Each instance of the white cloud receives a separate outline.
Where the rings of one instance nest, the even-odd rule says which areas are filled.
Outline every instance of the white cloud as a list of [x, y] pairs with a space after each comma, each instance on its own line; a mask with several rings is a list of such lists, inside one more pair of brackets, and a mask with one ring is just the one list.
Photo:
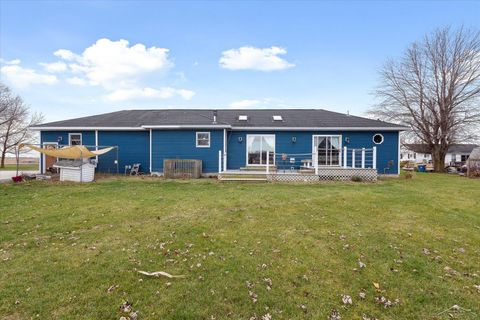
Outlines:
[[47, 63], [40, 63], [40, 65], [42, 65], [47, 72], [52, 73], [59, 73], [67, 71], [67, 64], [63, 63], [65, 62], [57, 61], [59, 62]]
[[66, 78], [67, 83], [74, 85], [77, 85], [82, 86], [87, 84], [86, 80], [82, 78], [76, 77]]
[[69, 50], [63, 49], [58, 50], [53, 54], [70, 63], [68, 64], [71, 71], [84, 77], [92, 85], [99, 85], [112, 90], [122, 84], [135, 82], [136, 78], [147, 73], [156, 72], [170, 68], [173, 64], [169, 59], [168, 54], [169, 50], [165, 48], [150, 47], [148, 48], [142, 44], [137, 44], [130, 46], [127, 40], [114, 41], [107, 39], [99, 39], [92, 45], [84, 50], [82, 54], [76, 54]]
[[14, 59], [15, 63], [11, 63], [1, 67], [0, 70], [1, 77], [14, 86], [19, 87], [27, 87], [32, 84], [44, 84], [49, 85], [57, 83], [57, 77], [54, 75], [43, 74], [39, 73], [32, 69], [24, 68], [19, 65], [20, 61]]
[[1, 58], [0, 59], [0, 63], [8, 65], [17, 65], [21, 63], [21, 60], [17, 59], [11, 60], [5, 60]]
[[68, 61], [72, 61], [79, 57], [72, 52], [72, 51], [64, 49], [60, 49], [54, 52], [55, 57], [56, 56], [63, 59]]
[[283, 55], [287, 53], [286, 49], [279, 47], [273, 46], [269, 48], [257, 48], [249, 46], [245, 46], [237, 49], [231, 49], [223, 52], [219, 61], [220, 67], [231, 70], [248, 70], [271, 71], [287, 69], [296, 66], [278, 56]]
[[230, 108], [235, 109], [251, 108], [254, 107], [258, 106], [261, 102], [260, 100], [253, 100], [246, 99], [242, 100], [233, 102], [230, 104]]
[[185, 100], [189, 100], [195, 95], [194, 91], [183, 89], [179, 89], [168, 87], [164, 87], [157, 89], [148, 87], [144, 88], [139, 88], [119, 89], [115, 90], [104, 97], [108, 100], [114, 102], [124, 101], [133, 99], [144, 98], [155, 98], [164, 99], [176, 97], [179, 97]]

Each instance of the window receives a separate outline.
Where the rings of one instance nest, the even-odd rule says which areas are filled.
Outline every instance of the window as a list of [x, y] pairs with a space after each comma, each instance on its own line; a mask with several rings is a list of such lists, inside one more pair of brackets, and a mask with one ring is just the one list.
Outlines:
[[69, 145], [82, 145], [82, 134], [80, 133], [69, 133]]
[[283, 121], [283, 119], [281, 115], [274, 115], [273, 117], [273, 121]]
[[197, 132], [196, 135], [196, 147], [198, 148], [202, 147], [205, 148], [209, 148], [210, 146], [210, 132]]
[[267, 165], [267, 151], [269, 152], [269, 156], [268, 163], [274, 166], [275, 162], [274, 156], [275, 152], [275, 135], [247, 135], [247, 165]]
[[373, 137], [373, 142], [376, 144], [382, 144], [384, 140], [384, 138], [382, 134], [375, 134]]
[[246, 121], [248, 120], [248, 116], [246, 115], [239, 115], [238, 120], [241, 121]]
[[317, 152], [318, 161], [318, 165], [323, 166], [339, 166], [340, 162], [341, 144], [342, 138], [341, 136], [315, 135], [314, 134], [313, 139], [314, 148], [313, 153]]
[[469, 156], [470, 155], [461, 155], [461, 161], [464, 162], [468, 160]]

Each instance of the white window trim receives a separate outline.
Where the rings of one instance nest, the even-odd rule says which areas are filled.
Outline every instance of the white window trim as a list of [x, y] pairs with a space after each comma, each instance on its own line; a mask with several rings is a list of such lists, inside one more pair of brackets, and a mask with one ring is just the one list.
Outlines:
[[[196, 147], [199, 148], [210, 148], [211, 142], [211, 136], [210, 132], [196, 132]], [[208, 134], [208, 145], [199, 145], [198, 142], [199, 141], [198, 136], [200, 134]]]
[[71, 145], [71, 135], [79, 135], [80, 137], [80, 145], [83, 145], [83, 138], [82, 133], [69, 133], [68, 136], [68, 143], [71, 147], [72, 143]]
[[[372, 141], [375, 145], [379, 145], [383, 144], [383, 143], [385, 139], [383, 135], [384, 134], [376, 133], [372, 136]], [[382, 141], [379, 143], [378, 143], [374, 141], [375, 136], [377, 136], [378, 135], [382, 137]]]
[[[265, 166], [265, 168], [267, 164], [249, 164], [248, 161], [248, 141], [250, 136], [258, 136], [265, 137], [263, 136], [273, 137], [273, 143], [274, 149], [273, 153], [275, 154], [276, 150], [276, 138], [275, 134], [247, 134], [246, 137], [245, 145], [246, 147], [246, 166]], [[272, 166], [275, 166], [275, 155], [273, 158], [273, 162]]]
[[339, 164], [337, 165], [317, 165], [320, 167], [342, 167], [342, 162], [344, 154], [343, 153], [343, 139], [342, 135], [331, 135], [325, 134], [327, 135], [312, 135], [312, 157], [313, 159], [313, 154], [317, 152], [316, 151], [317, 146], [315, 146], [315, 137], [339, 137], [340, 144], [339, 149]]

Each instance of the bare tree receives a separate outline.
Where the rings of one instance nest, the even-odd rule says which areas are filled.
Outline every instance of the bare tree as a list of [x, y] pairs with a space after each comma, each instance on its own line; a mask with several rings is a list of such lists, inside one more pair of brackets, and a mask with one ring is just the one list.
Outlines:
[[423, 41], [412, 44], [398, 61], [389, 60], [380, 71], [381, 84], [374, 93], [381, 101], [370, 111], [376, 116], [385, 120], [401, 123], [410, 126], [416, 141], [425, 144], [432, 155], [435, 171], [443, 171], [445, 166], [445, 158], [448, 148], [451, 144], [473, 139], [480, 122], [480, 31], [467, 30], [462, 27], [454, 32], [449, 28], [438, 29], [431, 34], [425, 36]]
[[20, 96], [14, 95], [8, 87], [0, 83], [0, 168], [4, 168], [6, 155], [14, 150], [20, 143], [30, 142], [35, 138], [35, 134], [28, 127], [39, 124], [43, 121], [43, 115], [36, 113], [31, 113], [29, 108]]

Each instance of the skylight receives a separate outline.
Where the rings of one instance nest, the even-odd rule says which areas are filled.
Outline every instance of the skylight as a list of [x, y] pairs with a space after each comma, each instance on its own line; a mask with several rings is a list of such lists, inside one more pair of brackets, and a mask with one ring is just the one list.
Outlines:
[[274, 115], [273, 118], [274, 121], [283, 121], [283, 119], [281, 115]]
[[239, 115], [238, 120], [241, 121], [246, 121], [248, 120], [248, 116], [246, 115]]

